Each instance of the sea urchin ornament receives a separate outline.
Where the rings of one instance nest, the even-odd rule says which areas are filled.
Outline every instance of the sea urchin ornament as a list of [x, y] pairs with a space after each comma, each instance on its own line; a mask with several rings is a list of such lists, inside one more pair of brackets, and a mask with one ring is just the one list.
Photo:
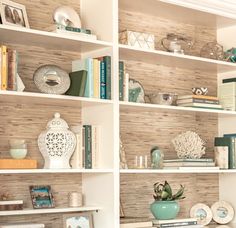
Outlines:
[[172, 140], [172, 142], [177, 153], [177, 156], [182, 159], [187, 158], [194, 159], [198, 159], [202, 157], [205, 153], [205, 142], [201, 139], [197, 133], [191, 131], [187, 131], [179, 135]]

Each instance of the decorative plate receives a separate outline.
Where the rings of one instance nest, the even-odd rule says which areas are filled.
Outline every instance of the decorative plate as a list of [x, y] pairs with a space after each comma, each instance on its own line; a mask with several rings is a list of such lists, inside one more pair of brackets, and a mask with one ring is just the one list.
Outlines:
[[191, 208], [190, 213], [190, 217], [195, 218], [197, 219], [198, 223], [198, 224], [203, 225], [207, 225], [211, 222], [212, 218], [212, 212], [210, 208], [206, 205], [201, 203], [197, 203], [199, 204], [196, 204]]
[[44, 93], [53, 94], [63, 94], [69, 89], [70, 85], [70, 79], [68, 73], [59, 67], [55, 65], [43, 65], [36, 70], [33, 77], [34, 81], [35, 84], [40, 91]]
[[133, 79], [130, 79], [129, 82], [129, 102], [145, 103], [145, 93], [143, 88], [141, 84], [137, 81]]
[[214, 203], [211, 208], [213, 216], [213, 220], [219, 224], [226, 224], [233, 220], [234, 214], [234, 210], [232, 206], [227, 202], [223, 201], [219, 201], [219, 202]]

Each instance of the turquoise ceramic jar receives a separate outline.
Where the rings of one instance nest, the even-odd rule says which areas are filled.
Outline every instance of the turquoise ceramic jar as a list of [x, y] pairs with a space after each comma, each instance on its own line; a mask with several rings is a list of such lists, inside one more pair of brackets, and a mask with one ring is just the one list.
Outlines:
[[179, 204], [175, 201], [155, 201], [150, 205], [150, 209], [154, 217], [158, 220], [163, 220], [174, 219], [176, 218], [178, 214], [180, 209]]

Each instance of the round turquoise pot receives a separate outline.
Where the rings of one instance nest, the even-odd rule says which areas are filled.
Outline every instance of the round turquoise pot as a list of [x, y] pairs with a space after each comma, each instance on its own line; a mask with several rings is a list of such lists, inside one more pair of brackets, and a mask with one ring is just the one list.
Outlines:
[[155, 201], [150, 205], [150, 209], [154, 217], [158, 220], [163, 220], [174, 219], [176, 218], [178, 214], [180, 209], [179, 204], [175, 201]]

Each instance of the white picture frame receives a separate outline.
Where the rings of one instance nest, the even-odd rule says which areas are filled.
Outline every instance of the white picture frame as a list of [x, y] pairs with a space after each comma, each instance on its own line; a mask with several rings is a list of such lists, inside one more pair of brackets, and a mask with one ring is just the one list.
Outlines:
[[226, 224], [232, 221], [234, 217], [234, 213], [235, 213], [233, 208], [228, 202], [224, 201], [219, 201], [215, 203], [211, 206], [212, 213], [213, 215], [213, 219], [216, 223], [221, 224]]
[[79, 227], [88, 228], [94, 228], [93, 217], [93, 216], [91, 212], [80, 212], [82, 213], [77, 213], [67, 214], [63, 215], [63, 228], [75, 228]]
[[11, 0], [0, 0], [0, 10], [1, 20], [3, 25], [7, 25], [21, 27], [30, 28], [27, 15], [26, 8], [24, 5], [10, 1]]

